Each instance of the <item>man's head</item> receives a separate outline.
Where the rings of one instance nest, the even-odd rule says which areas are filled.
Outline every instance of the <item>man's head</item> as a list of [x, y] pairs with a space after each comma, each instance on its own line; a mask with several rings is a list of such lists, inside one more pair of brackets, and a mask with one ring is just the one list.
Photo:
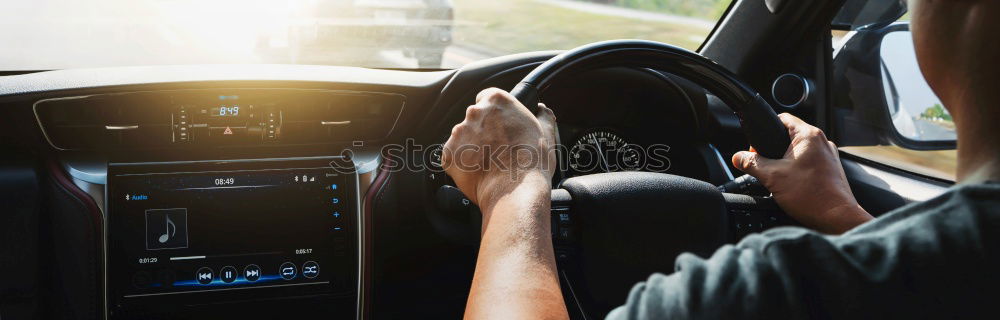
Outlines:
[[1000, 1], [992, 0], [909, 0], [909, 7], [912, 19], [911, 28], [916, 52], [921, 69], [930, 86], [941, 99], [958, 122], [963, 118], [978, 116], [982, 110], [962, 110], [962, 108], [981, 106], [984, 99], [991, 99], [999, 103], [1000, 91], [997, 75], [1000, 70]]
[[995, 131], [1000, 118], [1000, 40], [1000, 0], [910, 0], [911, 27], [916, 53], [921, 70], [928, 83], [954, 118], [958, 139], [958, 181], [980, 181], [1000, 179], [1000, 138]]

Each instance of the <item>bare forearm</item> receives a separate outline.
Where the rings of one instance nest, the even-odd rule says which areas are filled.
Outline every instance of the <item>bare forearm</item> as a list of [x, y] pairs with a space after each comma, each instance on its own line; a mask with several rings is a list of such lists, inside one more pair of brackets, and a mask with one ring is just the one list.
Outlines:
[[874, 219], [866, 210], [856, 203], [852, 202], [844, 205], [837, 206], [829, 210], [819, 217], [824, 221], [817, 223], [815, 227], [818, 231], [830, 234], [841, 234], [857, 226]]
[[568, 318], [559, 285], [550, 235], [550, 199], [548, 182], [542, 177], [528, 177], [520, 182], [512, 191], [501, 196], [491, 205], [484, 207], [484, 218], [482, 239], [474, 278], [465, 315], [467, 319], [484, 319], [488, 318], [509, 319], [525, 318], [538, 319], [563, 319]]

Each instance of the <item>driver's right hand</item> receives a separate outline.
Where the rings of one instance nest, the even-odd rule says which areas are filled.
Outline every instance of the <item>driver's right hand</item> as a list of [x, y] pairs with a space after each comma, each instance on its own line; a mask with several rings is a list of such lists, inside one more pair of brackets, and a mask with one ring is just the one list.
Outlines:
[[753, 148], [734, 154], [732, 160], [735, 167], [759, 179], [773, 195], [776, 201], [785, 212], [802, 224], [821, 232], [832, 234], [839, 234], [874, 218], [857, 203], [850, 189], [840, 161], [837, 147], [833, 142], [829, 141], [821, 130], [788, 113], [784, 113], [778, 116], [788, 130], [791, 140], [791, 144], [782, 159], [769, 159], [758, 154]]

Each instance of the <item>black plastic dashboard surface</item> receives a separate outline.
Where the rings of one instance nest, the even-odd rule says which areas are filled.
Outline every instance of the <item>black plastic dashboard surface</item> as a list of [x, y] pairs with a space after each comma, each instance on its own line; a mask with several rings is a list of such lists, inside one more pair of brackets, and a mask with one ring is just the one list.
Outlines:
[[[188, 253], [144, 255], [146, 241], [158, 241], [162, 233], [146, 236], [145, 208], [134, 208], [142, 218], [128, 222], [116, 220], [126, 193], [129, 186], [168, 187], [167, 181], [119, 182], [118, 173], [196, 172], [190, 176], [214, 185], [216, 177], [199, 172], [292, 168], [287, 162], [234, 161], [198, 162], [207, 159], [250, 159], [331, 156], [353, 146], [349, 143], [232, 145], [193, 144], [185, 148], [58, 150], [47, 143], [33, 111], [32, 104], [45, 99], [142, 91], [207, 90], [230, 96], [233, 89], [248, 91], [281, 89], [375, 92], [406, 96], [406, 106], [390, 136], [365, 144], [372, 149], [413, 138], [419, 142], [440, 143], [452, 125], [459, 121], [479, 90], [492, 86], [508, 89], [536, 64], [556, 54], [552, 51], [492, 58], [470, 64], [458, 70], [428, 72], [313, 66], [163, 66], [68, 70], [0, 77], [0, 122], [9, 128], [0, 134], [8, 145], [38, 152], [42, 157], [66, 160], [92, 159], [123, 163], [177, 161], [152, 165], [130, 166], [113, 165], [108, 173], [106, 228], [107, 262], [76, 248], [79, 244], [62, 243], [80, 255], [57, 258], [76, 261], [106, 275], [107, 280], [97, 292], [62, 287], [53, 289], [56, 300], [85, 295], [106, 295], [111, 318], [285, 318], [320, 315], [324, 318], [355, 318], [359, 299], [373, 304], [375, 311], [365, 316], [380, 318], [448, 318], [461, 315], [474, 266], [475, 247], [450, 241], [425, 218], [425, 207], [410, 205], [424, 194], [411, 192], [415, 185], [398, 174], [386, 188], [408, 196], [388, 194], [378, 200], [387, 214], [372, 214], [378, 218], [368, 227], [381, 229], [377, 237], [371, 234], [375, 254], [352, 251], [347, 254], [357, 260], [359, 254], [373, 259], [371, 289], [358, 294], [356, 287], [342, 293], [334, 289], [308, 293], [291, 289], [245, 289], [123, 298], [165, 288], [136, 289], [131, 272], [140, 271], [140, 259], [155, 256], [158, 262], [173, 257], [210, 256], [212, 252]], [[606, 77], [592, 86], [608, 85], [601, 91], [620, 95], [601, 95], [602, 101], [594, 101], [594, 91], [567, 80], [565, 90], [592, 93], [576, 97], [587, 105], [557, 98], [558, 89], [546, 101], [559, 114], [564, 143], [571, 143], [587, 130], [612, 128], [633, 143], [669, 143], [673, 169], [683, 169], [677, 158], [685, 149], [672, 140], [704, 139], [704, 132], [692, 131], [691, 125], [702, 119], [689, 113], [690, 102], [676, 100], [678, 91], [647, 75], [627, 83]], [[208, 240], [216, 254], [242, 251], [231, 244], [234, 239], [248, 239], [246, 246], [273, 246], [287, 240], [266, 241], [262, 229], [280, 224], [260, 224], [254, 229], [236, 229], [250, 214], [234, 214], [228, 218], [220, 216], [212, 224], [232, 224], [214, 232], [216, 239]], [[236, 211], [280, 211], [294, 216], [301, 213], [295, 201], [308, 201], [321, 193], [286, 191], [282, 197], [252, 191], [239, 195], [226, 195]], [[285, 260], [268, 262], [264, 259], [202, 263], [195, 258], [175, 272], [179, 282], [182, 276], [195, 281], [197, 269], [211, 267], [215, 283], [223, 267], [231, 266], [241, 273], [249, 263], [277, 272]], [[197, 197], [186, 197], [181, 204], [167, 203], [150, 209], [213, 207]], [[356, 249], [361, 229], [353, 216], [347, 248]], [[124, 237], [143, 246], [130, 253], [120, 247], [119, 239]], [[318, 260], [320, 277], [333, 275], [332, 262]], [[196, 239], [197, 227], [189, 225], [189, 248], [191, 252], [202, 239]], [[282, 233], [287, 238], [310, 239], [311, 235], [293, 230]], [[149, 267], [149, 284], [157, 281], [159, 268]], [[306, 260], [288, 260], [296, 265], [299, 275]], [[291, 250], [309, 248], [305, 245], [281, 245]], [[194, 209], [188, 211], [188, 223], [194, 223]], [[689, 91], [691, 99], [702, 96], [698, 90]], [[691, 149], [691, 159], [706, 162]], [[704, 165], [679, 173], [700, 172]], [[277, 179], [263, 174], [252, 179]], [[613, 110], [610, 115], [588, 111]], [[624, 97], [635, 103], [622, 104]], [[581, 77], [581, 83], [595, 77]], [[700, 109], [703, 101], [692, 104]]]

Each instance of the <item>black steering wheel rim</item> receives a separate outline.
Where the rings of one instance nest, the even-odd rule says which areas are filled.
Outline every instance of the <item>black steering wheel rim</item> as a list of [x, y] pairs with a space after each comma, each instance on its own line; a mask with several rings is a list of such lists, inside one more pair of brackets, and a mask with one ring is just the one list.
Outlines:
[[782, 158], [791, 142], [787, 130], [778, 118], [772, 107], [755, 91], [722, 66], [703, 56], [682, 48], [659, 42], [643, 40], [610, 40], [586, 45], [561, 53], [538, 66], [513, 88], [511, 94], [532, 111], [536, 111], [540, 94], [563, 74], [585, 68], [593, 68], [601, 66], [616, 66], [648, 68], [675, 74], [696, 83], [717, 96], [731, 108], [738, 116], [747, 139], [761, 155], [770, 158]]
[[[561, 267], [568, 282], [581, 289], [572, 300], [603, 313], [623, 301], [632, 285], [654, 272], [669, 270], [678, 255], [685, 251], [706, 256], [724, 243], [736, 240], [751, 223], [763, 228], [764, 217], [758, 212], [773, 209], [764, 198], [727, 194], [707, 182], [672, 174], [635, 171], [604, 173], [573, 177], [563, 181], [560, 189], [552, 190], [552, 212], [559, 212], [559, 221], [553, 221], [555, 250], [563, 252]], [[759, 94], [723, 67], [696, 53], [663, 43], [640, 40], [615, 40], [590, 44], [559, 54], [534, 69], [510, 92], [531, 111], [536, 111], [540, 94], [562, 76], [576, 72], [608, 67], [646, 68], [670, 73], [694, 82], [717, 96], [736, 112], [749, 142], [762, 155], [769, 158], [782, 158], [790, 143], [788, 132], [771, 107]]]

